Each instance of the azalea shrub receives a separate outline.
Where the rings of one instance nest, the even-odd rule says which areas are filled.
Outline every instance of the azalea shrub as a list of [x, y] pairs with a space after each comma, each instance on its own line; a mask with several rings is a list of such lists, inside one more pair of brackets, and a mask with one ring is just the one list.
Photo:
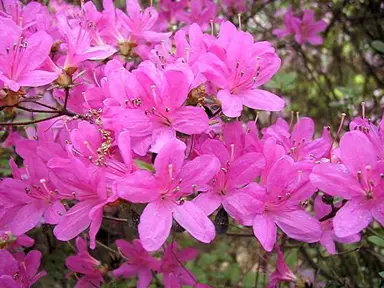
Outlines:
[[[305, 8], [280, 1], [278, 10], [274, 1], [213, 1], [209, 0], [142, 2], [137, 0], [70, 3], [59, 0], [52, 0], [47, 3], [3, 0], [0, 6], [0, 92], [2, 139], [1, 158], [8, 164], [1, 168], [0, 201], [0, 287], [185, 287], [380, 287], [384, 277], [384, 122], [377, 110], [383, 90], [383, 74], [376, 69], [383, 63], [384, 41], [373, 39], [374, 50], [360, 55], [359, 61], [366, 68], [354, 78], [357, 85], [364, 84], [365, 99], [347, 97], [335, 78], [315, 61], [331, 58], [326, 37], [356, 17], [356, 10], [343, 1], [330, 1], [326, 6], [305, 2]], [[305, 92], [299, 84], [301, 75], [308, 77], [306, 85], [320, 94], [311, 94], [294, 97], [293, 92]], [[364, 8], [375, 18], [384, 8], [379, 2]], [[352, 45], [358, 50], [359, 42], [350, 34]], [[318, 115], [328, 107], [331, 117]], [[346, 47], [339, 57], [353, 54]], [[350, 27], [342, 27], [346, 35]]]

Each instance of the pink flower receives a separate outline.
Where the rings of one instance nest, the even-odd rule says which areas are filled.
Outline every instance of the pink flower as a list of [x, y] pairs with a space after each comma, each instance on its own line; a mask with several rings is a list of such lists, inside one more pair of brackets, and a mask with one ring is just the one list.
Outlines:
[[65, 262], [66, 266], [73, 272], [83, 274], [83, 275], [77, 282], [75, 288], [100, 287], [104, 281], [102, 271], [101, 273], [102, 268], [101, 263], [90, 255], [87, 248], [87, 244], [85, 240], [78, 236], [76, 239], [77, 254], [73, 256], [68, 257]]
[[334, 229], [336, 236], [342, 238], [351, 236], [358, 233], [369, 225], [373, 219], [377, 220], [381, 225], [384, 225], [384, 193], [382, 180], [384, 173], [383, 161], [378, 160], [378, 156], [377, 151], [372, 144], [362, 132], [358, 131], [352, 131], [345, 134], [340, 141], [340, 158], [343, 163], [323, 163], [315, 166], [310, 177], [312, 184], [329, 195], [341, 197], [349, 201], [337, 212], [333, 220]]
[[270, 288], [274, 288], [279, 287], [279, 283], [284, 282], [296, 282], [297, 279], [285, 261], [284, 256], [279, 246], [277, 244], [276, 247], [277, 256], [276, 267], [276, 271], [271, 274], [269, 282], [267, 286], [265, 287]]
[[197, 250], [192, 248], [188, 248], [178, 251], [178, 246], [176, 242], [171, 242], [166, 248], [164, 254], [161, 264], [159, 272], [163, 274], [163, 281], [166, 288], [177, 288], [183, 285], [193, 285], [197, 284], [194, 275], [188, 270], [184, 267], [182, 263], [189, 261], [195, 258], [198, 254]]
[[0, 17], [0, 26], [2, 27], [0, 31], [0, 80], [2, 80], [7, 88], [15, 92], [19, 91], [20, 87], [36, 87], [46, 85], [51, 83], [58, 77], [58, 73], [38, 69], [48, 57], [52, 44], [52, 39], [46, 32], [42, 31], [37, 32], [25, 38], [22, 37], [22, 31], [20, 27], [15, 24], [12, 20]]
[[65, 216], [59, 221], [54, 230], [54, 234], [58, 240], [67, 241], [74, 238], [89, 227], [90, 243], [91, 250], [95, 248], [96, 235], [101, 225], [103, 218], [103, 210], [104, 206], [117, 200], [117, 197], [106, 184], [106, 180], [105, 175], [102, 170], [90, 165], [89, 167], [80, 160], [73, 157], [69, 159], [57, 158], [51, 159], [47, 164], [54, 172], [56, 176], [56, 184], [64, 191], [68, 193], [67, 197], [71, 196], [79, 202], [68, 210]]
[[281, 39], [287, 36], [295, 33], [295, 27], [299, 26], [301, 22], [301, 20], [293, 15], [293, 13], [292, 8], [289, 8], [285, 14], [284, 17], [284, 26], [286, 27], [279, 29], [275, 29], [271, 32], [279, 38], [277, 39]]
[[301, 20], [300, 25], [294, 25], [293, 27], [295, 34], [295, 38], [296, 42], [300, 44], [304, 44], [307, 42], [313, 45], [321, 45], [323, 42], [323, 38], [318, 34], [326, 29], [327, 24], [324, 20], [316, 21], [315, 18], [314, 11], [310, 10], [304, 10], [303, 16]]
[[275, 139], [277, 143], [283, 146], [287, 154], [291, 156], [296, 161], [314, 162], [319, 160], [324, 157], [328, 156], [332, 144], [332, 140], [330, 136], [330, 130], [328, 126], [323, 129], [322, 137], [312, 140], [315, 132], [315, 126], [313, 120], [307, 117], [302, 117], [294, 126], [292, 132], [288, 131], [290, 130], [288, 123], [284, 119], [279, 118], [276, 123], [262, 130], [263, 135], [263, 139], [267, 139], [271, 137]]
[[284, 100], [273, 94], [257, 88], [269, 81], [279, 68], [281, 61], [276, 54], [274, 49], [269, 42], [254, 42], [253, 36], [246, 32], [238, 31], [232, 23], [228, 22], [222, 22], [220, 30], [220, 35], [216, 43], [209, 48], [209, 52], [201, 56], [199, 68], [201, 73], [216, 87], [218, 99], [221, 103], [223, 113], [229, 117], [236, 117], [240, 116], [243, 109], [243, 105], [255, 109], [271, 111], [280, 111], [284, 106]]
[[[230, 141], [233, 139], [227, 139], [227, 146], [219, 140], [209, 139], [203, 142], [199, 151], [203, 155], [214, 155], [221, 161], [221, 168], [212, 181], [212, 188], [206, 192], [199, 194], [194, 200], [195, 204], [199, 206], [207, 215], [211, 214], [222, 204], [224, 208], [235, 220], [237, 216], [232, 210], [232, 206], [240, 205], [239, 202], [245, 204], [253, 201], [252, 196], [242, 191], [244, 187], [255, 180], [260, 174], [262, 169], [265, 165], [265, 160], [262, 154], [254, 152], [246, 153], [243, 151], [241, 146]], [[238, 137], [238, 134], [232, 136]]]
[[[327, 219], [320, 222], [321, 226], [323, 232], [321, 237], [320, 242], [327, 250], [329, 254], [337, 254], [335, 243], [333, 242], [348, 243], [352, 243], [359, 242], [361, 238], [360, 234], [356, 234], [346, 237], [341, 238], [336, 236], [333, 227], [333, 222], [332, 224], [333, 218]], [[320, 220], [325, 216], [329, 215], [331, 213], [332, 209], [331, 205], [326, 205], [321, 199], [321, 197], [316, 197], [314, 204], [315, 214], [316, 212], [316, 217]], [[340, 207], [340, 205], [336, 205], [336, 207]], [[341, 202], [338, 203], [341, 204]]]
[[70, 21], [63, 15], [58, 15], [58, 21], [57, 26], [64, 39], [66, 46], [66, 56], [64, 64], [64, 69], [66, 70], [70, 68], [77, 68], [79, 64], [87, 60], [102, 60], [109, 57], [115, 53], [116, 49], [113, 47], [105, 44], [98, 39], [94, 42], [89, 31], [81, 25], [79, 20], [74, 20]]
[[60, 196], [55, 186], [50, 181], [49, 171], [46, 166], [39, 158], [31, 154], [28, 158], [24, 159], [24, 168], [17, 168], [16, 164], [13, 160], [9, 161], [13, 171], [14, 178], [7, 178], [2, 181], [0, 187], [0, 194], [2, 198], [0, 205], [7, 212], [1, 220], [0, 225], [1, 229], [9, 230], [17, 236], [21, 235], [37, 226], [42, 222], [53, 224], [57, 224], [62, 216], [65, 214], [65, 209], [60, 200]]
[[[191, 106], [183, 106], [186, 100], [188, 95], [190, 83], [186, 74], [179, 70], [170, 70], [164, 71], [158, 70], [151, 62], [143, 62], [141, 66], [133, 74], [123, 70], [117, 70], [111, 74], [110, 81], [110, 93], [118, 102], [105, 109], [103, 113], [103, 122], [105, 127], [118, 133], [123, 129], [128, 130], [132, 138], [132, 147], [137, 154], [144, 156], [151, 146], [150, 152], [158, 153], [163, 146], [169, 141], [175, 138], [176, 131], [189, 135], [203, 133], [208, 127], [208, 117], [202, 108]], [[117, 105], [119, 104], [129, 109], [123, 109]]]
[[319, 21], [315, 21], [314, 11], [310, 10], [304, 10], [303, 14], [302, 19], [298, 18], [294, 16], [291, 7], [286, 13], [284, 17], [284, 23], [285, 27], [281, 29], [277, 29], [273, 30], [273, 34], [277, 36], [280, 39], [293, 34], [297, 43], [302, 44], [309, 43], [313, 45], [319, 45], [323, 43], [323, 38], [318, 34], [326, 29], [327, 25], [325, 21], [321, 20]]
[[20, 253], [16, 255], [12, 255], [9, 251], [5, 250], [0, 250], [0, 286], [10, 288], [29, 288], [35, 283], [42, 277], [46, 275], [46, 271], [37, 272], [40, 265], [41, 258], [41, 254], [39, 251], [35, 250], [30, 251], [27, 255]]
[[349, 126], [350, 131], [354, 131], [355, 130], [360, 131], [365, 134], [376, 150], [377, 150], [378, 156], [381, 160], [384, 160], [384, 122], [382, 119], [377, 126], [373, 124], [370, 120], [364, 118], [356, 117], [351, 122]]
[[236, 13], [242, 12], [246, 12], [247, 10], [246, 0], [223, 0], [222, 3], [224, 5], [227, 7], [227, 10], [229, 14], [230, 15], [236, 14], [233, 12], [238, 12]]
[[152, 271], [160, 271], [160, 262], [151, 256], [142, 246], [140, 240], [134, 240], [132, 244], [123, 240], [117, 240], [116, 244], [120, 252], [127, 262], [123, 264], [117, 269], [113, 271], [114, 277], [120, 277], [129, 278], [137, 274], [138, 275], [138, 279], [137, 288], [148, 288], [152, 280]]
[[196, 23], [204, 30], [208, 28], [210, 24], [210, 20], [212, 20], [216, 17], [217, 9], [217, 4], [212, 1], [208, 0], [195, 0], [189, 2], [190, 6], [190, 11], [180, 11], [176, 16], [177, 20], [184, 22], [186, 25]]
[[149, 251], [153, 251], [159, 249], [163, 244], [169, 235], [173, 218], [195, 238], [205, 243], [211, 242], [215, 236], [215, 229], [213, 224], [202, 210], [195, 204], [191, 201], [186, 200], [186, 197], [198, 191], [207, 190], [207, 184], [218, 171], [220, 164], [216, 157], [209, 155], [203, 155], [198, 157], [191, 161], [184, 163], [185, 155], [184, 153], [186, 148], [184, 144], [178, 140], [172, 140], [165, 145], [160, 151], [155, 160], [154, 167], [156, 172], [153, 174], [148, 171], [138, 171], [117, 182], [115, 188], [120, 197], [134, 203], [149, 203], [144, 210], [140, 218], [139, 231], [140, 239], [144, 248]]
[[316, 219], [312, 217], [300, 207], [300, 202], [309, 198], [317, 190], [309, 183], [308, 172], [299, 170], [299, 166], [288, 156], [283, 156], [272, 166], [267, 177], [265, 187], [255, 183], [250, 183], [243, 191], [253, 198], [253, 201], [249, 201], [239, 202], [240, 205], [234, 205], [232, 214], [237, 213], [239, 219], [243, 225], [249, 226], [253, 226], [253, 231], [265, 250], [271, 251], [275, 245], [278, 227], [290, 237], [294, 239], [311, 243], [319, 241], [321, 236], [321, 229], [320, 224]]

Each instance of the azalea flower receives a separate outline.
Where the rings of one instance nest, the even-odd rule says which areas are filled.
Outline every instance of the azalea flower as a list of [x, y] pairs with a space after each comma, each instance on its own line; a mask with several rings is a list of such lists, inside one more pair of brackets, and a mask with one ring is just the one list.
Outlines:
[[46, 271], [37, 272], [40, 265], [41, 257], [41, 253], [36, 250], [30, 251], [26, 256], [23, 252], [16, 255], [12, 255], [9, 251], [5, 250], [0, 250], [0, 287], [19, 288], [29, 288], [35, 283], [42, 277], [46, 275]]
[[166, 288], [181, 287], [181, 285], [198, 285], [196, 287], [202, 287], [203, 284], [198, 284], [193, 274], [188, 270], [184, 267], [182, 263], [189, 261], [195, 258], [198, 254], [197, 250], [192, 248], [186, 248], [178, 252], [178, 243], [174, 242], [169, 243], [165, 249], [163, 258], [161, 263], [159, 272], [163, 274], [164, 284]]
[[155, 172], [154, 174], [148, 171], [140, 170], [117, 182], [115, 188], [116, 193], [122, 198], [134, 203], [149, 203], [144, 210], [140, 218], [140, 223], [138, 227], [141, 242], [144, 248], [149, 251], [155, 251], [161, 247], [169, 235], [173, 218], [195, 238], [205, 243], [211, 242], [215, 235], [215, 229], [213, 224], [202, 210], [195, 204], [191, 201], [187, 201], [186, 197], [195, 193], [201, 189], [207, 190], [207, 184], [217, 172], [220, 164], [216, 157], [209, 155], [204, 155], [197, 157], [191, 161], [184, 163], [186, 145], [178, 140], [172, 140], [165, 145], [160, 151], [155, 160], [154, 166]]
[[255, 183], [250, 183], [243, 191], [254, 199], [251, 201], [238, 202], [238, 204], [234, 205], [232, 215], [236, 213], [237, 217], [242, 224], [248, 226], [253, 226], [253, 232], [265, 250], [271, 251], [276, 243], [277, 231], [277, 226], [291, 238], [311, 243], [319, 241], [321, 236], [321, 228], [319, 222], [300, 207], [300, 201], [307, 199], [317, 190], [309, 183], [308, 175], [309, 173], [299, 170], [292, 159], [287, 156], [282, 156], [272, 167], [267, 177], [265, 187]]
[[120, 277], [129, 278], [137, 274], [138, 275], [138, 279], [137, 288], [148, 288], [153, 278], [152, 271], [160, 271], [160, 262], [151, 256], [142, 246], [140, 240], [134, 240], [132, 244], [123, 240], [116, 240], [116, 246], [118, 247], [119, 251], [127, 261], [127, 262], [123, 264], [117, 269], [113, 271], [114, 277]]
[[345, 134], [340, 141], [340, 159], [343, 163], [322, 163], [314, 167], [313, 171], [310, 177], [312, 184], [329, 195], [336, 196], [348, 200], [348, 202], [338, 210], [333, 220], [334, 231], [337, 237], [342, 238], [352, 236], [366, 228], [374, 219], [383, 225], [384, 223], [384, 191], [382, 187], [382, 181], [384, 173], [384, 167], [382, 161], [378, 159], [377, 151], [372, 144], [362, 132], [358, 131], [352, 131]]
[[[321, 222], [321, 227], [323, 232], [321, 237], [320, 242], [327, 250], [331, 254], [337, 254], [335, 242], [346, 243], [352, 243], [359, 242], [361, 238], [360, 234], [356, 234], [346, 237], [341, 238], [336, 236], [334, 231], [333, 224], [333, 220], [332, 218], [321, 221], [323, 217], [325, 217], [331, 213], [332, 209], [331, 205], [327, 205], [322, 201], [321, 197], [317, 196], [315, 200], [314, 205], [314, 209], [317, 217]], [[340, 208], [340, 205], [336, 205], [337, 208]]]
[[269, 81], [279, 68], [281, 63], [280, 59], [276, 54], [274, 49], [269, 42], [254, 42], [253, 36], [246, 32], [238, 31], [232, 23], [228, 22], [223, 22], [220, 27], [220, 33], [218, 41], [209, 48], [209, 53], [202, 55], [199, 59], [200, 64], [199, 66], [200, 72], [217, 88], [217, 99], [220, 101], [223, 113], [229, 117], [236, 117], [240, 116], [243, 109], [243, 105], [255, 109], [271, 111], [280, 111], [284, 106], [284, 100], [273, 94], [257, 88]]
[[[14, 178], [7, 178], [2, 181], [0, 185], [0, 194], [2, 199], [0, 207], [6, 211], [0, 222], [0, 229], [9, 230], [17, 236], [21, 235], [29, 231], [43, 222], [51, 224], [57, 224], [65, 213], [65, 209], [62, 203], [60, 202], [61, 196], [56, 188], [50, 181], [49, 171], [45, 164], [40, 159], [34, 155], [30, 155], [28, 158], [24, 159], [24, 168], [18, 168], [15, 162], [11, 159], [10, 164], [12, 168]], [[9, 194], [10, 190], [14, 193]]]
[[104, 281], [102, 272], [103, 268], [100, 262], [91, 256], [88, 251], [87, 243], [82, 237], [77, 237], [76, 242], [77, 254], [73, 256], [68, 257], [65, 262], [66, 265], [72, 272], [82, 274], [83, 276], [79, 278], [76, 284], [75, 288], [90, 287], [100, 287]]
[[46, 32], [42, 31], [37, 32], [25, 38], [22, 35], [22, 29], [10, 19], [0, 17], [0, 24], [1, 28], [0, 35], [0, 78], [6, 87], [12, 91], [17, 92], [23, 87], [36, 87], [46, 85], [52, 83], [60, 74], [38, 69], [48, 57], [52, 44], [52, 38]]
[[296, 282], [297, 278], [291, 270], [285, 261], [284, 256], [279, 246], [277, 244], [275, 249], [277, 253], [276, 270], [276, 271], [271, 274], [270, 277], [268, 285], [265, 287], [270, 288], [274, 288], [279, 287], [279, 283], [286, 282]]

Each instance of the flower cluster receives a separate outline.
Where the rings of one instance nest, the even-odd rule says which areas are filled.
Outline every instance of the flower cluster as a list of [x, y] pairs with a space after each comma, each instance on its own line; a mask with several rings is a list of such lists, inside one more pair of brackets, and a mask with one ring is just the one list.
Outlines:
[[[282, 236], [310, 243], [320, 242], [331, 254], [336, 252], [334, 241], [349, 243], [359, 241], [359, 233], [374, 220], [384, 224], [384, 168], [382, 164], [384, 145], [382, 131], [364, 118], [355, 119], [351, 124], [351, 132], [344, 134], [337, 149], [327, 126], [316, 139], [314, 122], [310, 118], [298, 117], [295, 125], [280, 118], [272, 125], [259, 130], [257, 121], [247, 121], [255, 115], [254, 110], [281, 111], [285, 105], [284, 99], [261, 87], [270, 80], [280, 67], [281, 61], [270, 42], [256, 42], [250, 33], [241, 31], [230, 22], [216, 19], [216, 6], [213, 1], [168, 1], [157, 11], [154, 7], [141, 8], [137, 0], [127, 0], [125, 11], [115, 8], [111, 0], [103, 0], [103, 11], [98, 11], [91, 1], [78, 7], [59, 1], [50, 1], [51, 10], [35, 1], [25, 6], [16, 1], [6, 1], [0, 14], [0, 72], [1, 104], [12, 114], [16, 108], [47, 113], [49, 117], [29, 122], [38, 124], [19, 132], [11, 131], [6, 145], [14, 145], [19, 160], [9, 159], [13, 177], [3, 179], [0, 184], [0, 230], [7, 250], [0, 251], [0, 280], [4, 287], [30, 287], [44, 272], [36, 274], [41, 254], [35, 251], [20, 255], [13, 252], [16, 247], [31, 245], [26, 233], [42, 225], [52, 224], [54, 236], [61, 241], [76, 239], [78, 254], [67, 259], [66, 266], [78, 276], [78, 287], [99, 287], [109, 269], [89, 254], [86, 241], [78, 236], [85, 232], [89, 235], [90, 249], [96, 248], [97, 235], [105, 217], [112, 216], [109, 208], [124, 205], [143, 207], [138, 224], [139, 239], [129, 243], [123, 240], [115, 242], [121, 257], [127, 261], [111, 273], [115, 277], [138, 277], [138, 287], [148, 287], [155, 272], [161, 274], [165, 287], [180, 287], [184, 285], [203, 287], [181, 263], [196, 258], [197, 252], [191, 248], [178, 251], [176, 242], [168, 241], [171, 229], [177, 225], [198, 241], [209, 243], [214, 240], [217, 233], [226, 233], [227, 227], [215, 227], [210, 217], [215, 214], [244, 226], [251, 226], [255, 236], [266, 251], [272, 251]], [[277, 34], [295, 33], [297, 43], [321, 44], [316, 33], [323, 31], [323, 24], [315, 23], [313, 13], [305, 10], [302, 21], [289, 14], [285, 20], [294, 28]], [[271, 281], [297, 281], [284, 263], [281, 251], [277, 248], [280, 264]], [[245, 9], [238, 1], [224, 1], [231, 11]], [[168, 25], [179, 25], [182, 20], [185, 25], [174, 33], [168, 32]], [[149, 254], [165, 247], [161, 261]], [[36, 102], [36, 94], [42, 94], [52, 102]], [[218, 35], [206, 31], [211, 25], [220, 29]], [[311, 212], [313, 197], [315, 214]]]

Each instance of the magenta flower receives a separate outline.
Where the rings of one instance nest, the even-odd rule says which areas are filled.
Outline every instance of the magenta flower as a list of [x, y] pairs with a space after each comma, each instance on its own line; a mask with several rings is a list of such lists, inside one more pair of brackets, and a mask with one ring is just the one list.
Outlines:
[[73, 256], [68, 257], [65, 262], [66, 266], [72, 271], [83, 275], [77, 282], [75, 288], [96, 287], [100, 287], [104, 281], [102, 271], [101, 273], [102, 268], [101, 263], [89, 254], [87, 244], [85, 240], [78, 236], [76, 239], [77, 254]]
[[247, 10], [246, 0], [223, 0], [222, 3], [224, 5], [227, 7], [227, 10], [229, 14], [230, 15], [236, 14], [233, 12], [238, 12], [236, 13], [242, 12], [246, 12]]
[[57, 28], [58, 28], [64, 39], [66, 46], [66, 56], [64, 64], [64, 69], [66, 70], [70, 68], [77, 68], [80, 63], [89, 60], [102, 60], [111, 56], [117, 51], [114, 47], [107, 45], [100, 41], [96, 41], [93, 43], [92, 38], [90, 32], [80, 25], [80, 22], [77, 20], [70, 21], [63, 15], [59, 15], [58, 18]]
[[268, 285], [267, 284], [266, 288], [274, 288], [279, 287], [279, 283], [284, 282], [296, 282], [297, 278], [291, 270], [285, 261], [284, 256], [279, 246], [277, 244], [276, 246], [277, 258], [276, 267], [276, 271], [271, 274]]
[[284, 100], [273, 94], [257, 88], [270, 80], [280, 67], [281, 60], [276, 54], [274, 49], [269, 42], [254, 42], [253, 36], [246, 32], [238, 31], [232, 23], [228, 22], [222, 22], [220, 30], [220, 35], [216, 43], [211, 46], [208, 53], [204, 54], [199, 60], [200, 64], [199, 66], [200, 72], [217, 88], [217, 97], [221, 104], [223, 112], [227, 117], [236, 117], [240, 116], [243, 109], [243, 105], [255, 109], [271, 111], [280, 111], [284, 106]]
[[317, 161], [324, 157], [328, 156], [332, 144], [332, 140], [330, 136], [330, 131], [329, 127], [325, 127], [321, 137], [313, 140], [313, 138], [315, 131], [315, 126], [313, 120], [307, 117], [302, 117], [294, 126], [292, 132], [288, 131], [290, 130], [288, 123], [280, 117], [275, 124], [262, 130], [263, 135], [263, 139], [274, 138], [278, 144], [282, 145], [287, 154], [291, 156], [296, 161], [301, 161], [312, 162]]
[[[132, 138], [132, 147], [137, 154], [144, 156], [151, 145], [150, 151], [158, 153], [165, 143], [175, 138], [177, 131], [188, 135], [203, 133], [208, 127], [208, 117], [202, 108], [191, 106], [183, 106], [186, 100], [188, 95], [190, 83], [188, 77], [184, 72], [177, 70], [170, 70], [164, 71], [158, 70], [151, 62], [145, 62], [132, 74], [123, 70], [117, 70], [111, 74], [110, 81], [110, 89], [111, 95], [119, 102], [105, 109], [103, 116], [103, 122], [106, 128], [119, 133], [123, 128], [129, 131]], [[129, 109], [122, 109], [118, 104]]]
[[[359, 242], [361, 238], [360, 234], [356, 234], [346, 237], [341, 238], [336, 236], [333, 227], [332, 219], [333, 218], [321, 221], [322, 235], [320, 242], [327, 250], [329, 254], [335, 254], [337, 253], [336, 249], [335, 242], [346, 243], [352, 243]], [[320, 220], [325, 216], [330, 214], [332, 210], [331, 205], [326, 205], [321, 199], [321, 197], [316, 197], [314, 204], [315, 214], [316, 212], [316, 217]], [[340, 207], [340, 205], [336, 205], [336, 207]], [[338, 203], [341, 204], [341, 202]]]
[[193, 285], [197, 284], [197, 287], [201, 287], [202, 284], [198, 284], [196, 282], [194, 275], [181, 264], [185, 262], [189, 261], [195, 258], [198, 254], [197, 250], [190, 248], [186, 248], [178, 252], [178, 246], [176, 242], [172, 242], [167, 245], [164, 253], [159, 272], [163, 274], [163, 281], [166, 288], [178, 288], [183, 286], [181, 285]]
[[326, 29], [327, 24], [324, 20], [316, 21], [315, 18], [314, 11], [310, 10], [304, 10], [303, 16], [301, 20], [300, 25], [295, 25], [293, 26], [295, 34], [295, 38], [296, 42], [300, 44], [304, 44], [307, 42], [313, 45], [321, 45], [323, 42], [323, 38], [318, 34]]
[[212, 1], [208, 0], [196, 0], [192, 1], [189, 1], [190, 7], [189, 11], [181, 11], [176, 15], [176, 19], [188, 25], [191, 24], [196, 23], [204, 30], [208, 28], [210, 24], [210, 20], [212, 20], [216, 17], [217, 9], [217, 4]]
[[358, 233], [369, 225], [373, 219], [377, 220], [381, 225], [384, 225], [384, 193], [382, 181], [384, 173], [384, 169], [383, 162], [378, 160], [378, 156], [377, 151], [372, 144], [362, 132], [358, 131], [352, 131], [345, 134], [340, 141], [340, 158], [343, 163], [323, 163], [315, 166], [310, 177], [312, 184], [329, 195], [340, 197], [349, 201], [337, 212], [333, 220], [334, 231], [337, 237], [344, 238]]
[[41, 259], [41, 254], [39, 251], [35, 250], [30, 251], [27, 255], [20, 253], [16, 255], [12, 255], [9, 251], [5, 250], [0, 250], [0, 287], [13, 288], [29, 288], [35, 283], [42, 277], [46, 275], [46, 271], [37, 272], [39, 268]]
[[370, 120], [364, 118], [356, 117], [351, 122], [349, 126], [350, 130], [353, 131], [355, 130], [360, 131], [365, 134], [371, 143], [372, 143], [378, 154], [378, 157], [382, 160], [384, 160], [384, 122], [382, 119], [380, 122], [377, 126], [373, 124]]
[[199, 153], [209, 155], [214, 155], [221, 161], [221, 168], [212, 181], [212, 188], [206, 192], [199, 194], [194, 200], [195, 204], [201, 208], [208, 215], [212, 214], [222, 203], [224, 208], [235, 220], [237, 216], [233, 211], [232, 207], [239, 205], [239, 201], [245, 205], [253, 201], [252, 196], [241, 191], [243, 187], [256, 180], [265, 164], [265, 160], [262, 154], [254, 152], [246, 153], [237, 151], [242, 148], [237, 146], [233, 143], [229, 144], [227, 148], [220, 140], [207, 139], [201, 146]]
[[25, 38], [22, 37], [22, 29], [9, 19], [0, 17], [0, 24], [1, 28], [0, 33], [0, 79], [8, 89], [17, 92], [22, 86], [29, 87], [36, 87], [46, 85], [51, 83], [58, 77], [58, 73], [38, 69], [48, 57], [52, 44], [52, 39], [46, 32], [42, 31], [37, 32]]
[[169, 235], [173, 218], [195, 238], [205, 243], [211, 242], [215, 236], [215, 229], [213, 224], [202, 210], [195, 204], [191, 201], [187, 201], [186, 197], [203, 190], [207, 190], [207, 184], [218, 171], [220, 164], [216, 157], [209, 155], [203, 155], [198, 157], [191, 161], [184, 163], [185, 155], [184, 153], [186, 148], [184, 144], [178, 140], [172, 140], [165, 145], [160, 151], [155, 160], [154, 167], [156, 172], [153, 174], [148, 171], [138, 171], [117, 182], [115, 188], [120, 197], [134, 203], [149, 203], [144, 210], [140, 218], [139, 231], [140, 239], [144, 248], [149, 251], [153, 251], [159, 249], [163, 244]]
[[289, 35], [294, 35], [295, 41], [299, 44], [304, 44], [308, 42], [313, 45], [319, 45], [323, 43], [323, 38], [318, 34], [326, 29], [327, 24], [324, 20], [316, 21], [315, 18], [314, 11], [310, 10], [304, 10], [303, 14], [302, 19], [298, 18], [294, 16], [291, 7], [286, 13], [284, 17], [284, 23], [285, 27], [280, 29], [274, 29], [272, 33], [280, 39], [285, 37]]
[[113, 271], [114, 277], [120, 277], [129, 278], [137, 274], [138, 275], [138, 279], [137, 288], [148, 288], [153, 278], [152, 271], [160, 271], [160, 262], [151, 256], [142, 246], [140, 240], [134, 240], [132, 244], [123, 240], [116, 240], [116, 246], [118, 247], [119, 251], [126, 260], [127, 262], [123, 264], [117, 269]]
[[284, 25], [286, 27], [279, 29], [273, 29], [272, 33], [279, 38], [277, 39], [281, 39], [289, 35], [290, 35], [294, 34], [296, 29], [295, 27], [297, 27], [300, 25], [301, 21], [299, 18], [295, 17], [293, 13], [292, 8], [289, 8], [285, 14], [283, 19]]
[[39, 158], [34, 155], [30, 155], [29, 158], [24, 159], [24, 168], [18, 168], [13, 160], [9, 161], [13, 171], [13, 178], [7, 178], [0, 182], [0, 194], [2, 198], [0, 205], [6, 212], [0, 221], [0, 226], [2, 230], [9, 230], [17, 236], [24, 234], [38, 225], [43, 222], [51, 224], [57, 224], [61, 218], [65, 213], [65, 209], [60, 200], [60, 196], [55, 186], [50, 181], [49, 171], [46, 166]]
[[65, 241], [71, 240], [77, 236], [82, 232], [89, 227], [90, 243], [91, 250], [95, 248], [96, 235], [101, 225], [103, 217], [103, 210], [104, 206], [117, 200], [117, 196], [110, 190], [106, 184], [105, 174], [92, 165], [87, 166], [80, 160], [73, 157], [69, 159], [57, 158], [51, 159], [47, 164], [54, 172], [56, 176], [56, 185], [68, 193], [67, 197], [75, 198], [79, 202], [67, 211], [66, 215], [59, 221], [54, 230], [54, 234], [58, 240]]
[[321, 236], [321, 228], [319, 222], [300, 207], [300, 202], [309, 198], [317, 190], [309, 183], [308, 172], [299, 170], [299, 166], [288, 156], [283, 156], [272, 166], [267, 177], [265, 187], [255, 183], [249, 184], [243, 191], [253, 197], [253, 201], [239, 202], [240, 205], [234, 205], [232, 214], [237, 213], [238, 218], [243, 225], [249, 226], [253, 226], [253, 232], [266, 251], [271, 251], [275, 245], [278, 227], [290, 237], [294, 239], [311, 243], [319, 241]]

